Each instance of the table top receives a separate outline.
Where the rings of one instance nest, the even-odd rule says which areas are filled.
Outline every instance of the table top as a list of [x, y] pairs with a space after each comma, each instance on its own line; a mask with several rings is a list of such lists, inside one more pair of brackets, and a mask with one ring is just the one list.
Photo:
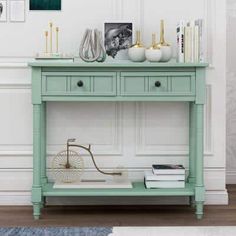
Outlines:
[[141, 62], [134, 62], [127, 60], [108, 60], [104, 62], [85, 62], [79, 59], [74, 61], [74, 62], [67, 60], [53, 59], [45, 59], [43, 60], [34, 60], [28, 63], [29, 66], [34, 67], [98, 67], [102, 68], [113, 67], [111, 68], [128, 67], [138, 68], [143, 67], [154, 68], [169, 67], [167, 68], [174, 67], [184, 68], [187, 67], [208, 67], [208, 63], [176, 63], [175, 59], [170, 61], [171, 62], [147, 62], [149, 61]]

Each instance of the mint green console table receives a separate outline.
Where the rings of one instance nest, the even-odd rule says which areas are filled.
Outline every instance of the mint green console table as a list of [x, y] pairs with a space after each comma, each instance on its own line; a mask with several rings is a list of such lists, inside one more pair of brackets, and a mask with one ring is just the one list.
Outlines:
[[[129, 62], [115, 63], [53, 62], [36, 61], [28, 64], [32, 67], [32, 92], [33, 114], [33, 181], [32, 192], [33, 214], [35, 219], [39, 219], [41, 210], [44, 205], [46, 197], [55, 196], [92, 196], [96, 197], [103, 196], [128, 196], [132, 197], [141, 196], [189, 196], [191, 204], [196, 207], [196, 215], [199, 220], [203, 215], [204, 196], [203, 159], [203, 110], [205, 99], [205, 69], [208, 65], [204, 63], [198, 64], [156, 63], [133, 63]], [[48, 181], [46, 174], [46, 104], [49, 100], [50, 102], [69, 101], [125, 101], [139, 101], [174, 102], [178, 101], [189, 102], [190, 112], [189, 121], [189, 175], [186, 183], [186, 187], [181, 189], [145, 189], [144, 182], [135, 182], [132, 189], [53, 189], [53, 184]]]

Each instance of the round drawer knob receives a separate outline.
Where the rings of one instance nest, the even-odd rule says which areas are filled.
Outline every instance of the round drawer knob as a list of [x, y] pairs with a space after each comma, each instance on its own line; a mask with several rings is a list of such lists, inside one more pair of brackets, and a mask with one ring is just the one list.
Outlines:
[[155, 83], [155, 87], [160, 87], [161, 86], [161, 82], [160, 81], [156, 81]]
[[77, 86], [80, 87], [84, 86], [83, 85], [83, 80], [82, 82], [81, 80], [77, 82]]

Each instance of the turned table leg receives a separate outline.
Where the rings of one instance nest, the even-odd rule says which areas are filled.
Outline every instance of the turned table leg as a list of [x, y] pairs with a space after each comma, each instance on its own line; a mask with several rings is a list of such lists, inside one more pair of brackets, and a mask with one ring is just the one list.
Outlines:
[[203, 113], [204, 113], [203, 109], [203, 104], [197, 104], [195, 105], [196, 113], [196, 127], [195, 131], [196, 143], [196, 172], [195, 193], [196, 213], [196, 215], [197, 219], [201, 219], [203, 216], [204, 194], [205, 196], [204, 179], [204, 173], [203, 162], [204, 164], [203, 155], [203, 140], [204, 136], [203, 131]]
[[33, 107], [33, 180], [32, 193], [33, 213], [35, 219], [39, 219], [40, 217], [40, 212], [42, 201], [42, 195], [41, 174], [41, 108], [41, 104], [34, 104]]

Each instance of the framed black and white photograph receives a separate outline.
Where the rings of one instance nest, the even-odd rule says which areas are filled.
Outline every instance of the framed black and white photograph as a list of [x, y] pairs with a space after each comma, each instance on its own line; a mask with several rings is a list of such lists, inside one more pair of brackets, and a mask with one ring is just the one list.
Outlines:
[[30, 0], [30, 10], [61, 10], [61, 0]]
[[7, 20], [7, 1], [5, 0], [0, 0], [0, 22], [6, 22]]
[[128, 57], [128, 48], [132, 45], [133, 29], [133, 24], [131, 23], [105, 23], [104, 26], [104, 41], [106, 52], [108, 56], [114, 59], [127, 59]]

